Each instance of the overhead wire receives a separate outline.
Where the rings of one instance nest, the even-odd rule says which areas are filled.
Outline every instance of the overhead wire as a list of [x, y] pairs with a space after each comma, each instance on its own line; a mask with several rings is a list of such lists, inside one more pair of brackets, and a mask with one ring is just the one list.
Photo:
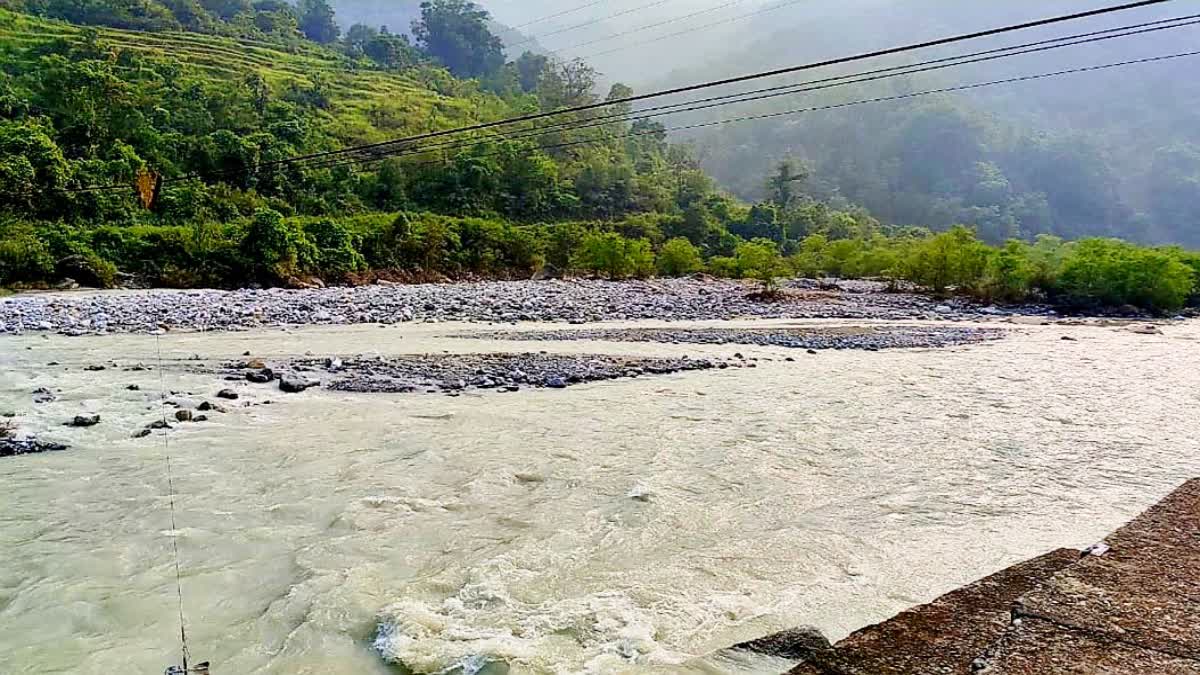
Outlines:
[[[259, 168], [329, 157], [342, 156], [366, 151], [517, 124], [707, 89], [889, 56], [1062, 23], [1164, 4], [1175, 0], [1139, 0], [1116, 5], [1035, 20], [899, 46], [764, 71], [681, 86], [653, 92], [574, 106], [558, 110], [540, 112], [431, 132], [374, 143], [295, 156], [260, 164]], [[127, 183], [104, 186], [88, 186], [60, 190], [67, 192], [81, 192], [110, 189], [127, 188]], [[207, 174], [193, 173], [187, 175], [165, 179], [164, 183], [191, 180]]]
[[[190, 657], [187, 638], [180, 558], [179, 552], [175, 500], [175, 491], [168, 435], [163, 433], [163, 443], [168, 491], [169, 513], [171, 530], [170, 535], [172, 547], [178, 609], [180, 646], [181, 648], [182, 672], [188, 674]], [[155, 335], [159, 376], [161, 423], [164, 429], [168, 428], [166, 411], [167, 407], [161, 343], [161, 330], [156, 330]]]
[[[542, 150], [547, 150], [604, 143], [614, 140], [673, 132], [693, 130], [749, 121], [775, 118], [806, 113], [835, 110], [862, 105], [906, 100], [940, 94], [961, 92], [1002, 85], [1041, 80], [1069, 75], [1107, 70], [1134, 65], [1147, 64], [1200, 55], [1199, 50], [1091, 66], [1074, 68], [1050, 72], [933, 89], [923, 91], [870, 98], [847, 102], [735, 117], [712, 121], [640, 131], [635, 131], [599, 139], [584, 139], [540, 146]], [[331, 168], [340, 166], [359, 165], [381, 162], [394, 156], [381, 153], [375, 157], [353, 160], [342, 160], [314, 168]], [[501, 153], [493, 152], [476, 156], [493, 156]], [[423, 164], [441, 163], [436, 161], [418, 163]]]
[[577, 24], [532, 36], [525, 40], [506, 45], [507, 49], [539, 41], [544, 38], [569, 32], [604, 22], [612, 19], [642, 11], [666, 4], [673, 0], [655, 0], [652, 2], [604, 16], [593, 19]]
[[[575, 119], [483, 138], [461, 139], [433, 145], [370, 152], [365, 159], [399, 157], [465, 149], [498, 141], [519, 140], [606, 126], [618, 121], [630, 123], [657, 117], [696, 111], [889, 79], [1093, 43], [1200, 24], [1200, 13], [1185, 16], [1053, 38], [913, 63], [801, 82], [616, 113], [580, 120]], [[297, 165], [302, 171], [337, 166], [342, 161], [351, 164], [363, 161], [364, 157], [351, 157], [340, 160]], [[226, 176], [247, 171], [230, 171], [222, 174]]]
[[607, 2], [607, 0], [591, 0], [593, 1], [575, 7], [552, 14], [534, 19], [521, 24], [511, 26], [512, 29], [516, 30], [574, 13]]
[[1200, 24], [1200, 13], [1187, 16], [1055, 38], [910, 64], [804, 82], [724, 95], [625, 112], [620, 112], [582, 120], [574, 120], [484, 139], [417, 147], [407, 152], [387, 153], [391, 157], [449, 149], [459, 149], [500, 140], [513, 140], [610, 125], [615, 121], [633, 122], [650, 118], [754, 101], [888, 79], [1018, 56]]
[[[628, 44], [601, 51], [578, 55], [575, 57], [585, 59], [603, 56], [627, 50], [634, 47], [638, 47], [732, 23], [782, 9], [809, 0], [787, 0], [748, 13], [716, 21], [706, 24]], [[554, 52], [569, 51], [592, 44], [600, 41], [595, 41], [564, 49], [554, 50]], [[615, 39], [636, 31], [631, 31], [627, 33], [613, 36], [611, 39]]]
[[605, 37], [593, 39], [576, 45], [550, 50], [554, 54], [570, 51], [645, 31], [679, 22], [732, 7], [742, 3], [747, 0], [731, 0], [720, 5], [689, 13], [685, 15], [674, 17], [613, 34]]

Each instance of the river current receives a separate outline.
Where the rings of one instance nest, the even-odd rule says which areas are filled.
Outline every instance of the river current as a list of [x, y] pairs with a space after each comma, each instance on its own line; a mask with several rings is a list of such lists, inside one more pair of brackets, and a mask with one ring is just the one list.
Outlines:
[[[226, 383], [193, 367], [252, 354], [259, 357], [458, 351], [551, 351], [759, 357], [760, 367], [680, 374], [514, 393], [460, 396], [355, 394], [315, 390], [296, 395], [245, 386], [246, 396], [206, 423], [179, 426], [167, 436], [129, 437], [158, 416], [159, 371], [124, 371], [134, 363], [156, 366], [159, 343], [150, 335], [0, 337], [0, 412], [16, 412], [21, 429], [73, 446], [64, 452], [0, 459], [0, 673], [159, 673], [178, 660], [178, 611], [171, 540], [178, 542], [188, 640], [194, 661], [211, 660], [214, 674], [395, 674], [389, 659], [422, 673], [662, 673], [779, 672], [788, 664], [718, 653], [723, 647], [797, 625], [815, 625], [833, 640], [991, 572], [1056, 547], [1090, 545], [1200, 471], [1200, 323], [1167, 324], [1162, 335], [1138, 335], [1120, 326], [1019, 325], [1004, 340], [950, 349], [820, 353], [751, 347], [570, 342], [512, 343], [442, 337], [470, 326], [435, 324], [169, 334], [161, 338], [165, 388], [208, 400]], [[165, 458], [170, 453], [176, 493], [176, 528], [171, 530]], [[76, 430], [61, 423], [85, 412], [103, 416], [97, 427]], [[40, 386], [60, 391], [56, 402], [34, 405], [30, 392]], [[95, 373], [82, 368], [112, 361], [119, 365]]]

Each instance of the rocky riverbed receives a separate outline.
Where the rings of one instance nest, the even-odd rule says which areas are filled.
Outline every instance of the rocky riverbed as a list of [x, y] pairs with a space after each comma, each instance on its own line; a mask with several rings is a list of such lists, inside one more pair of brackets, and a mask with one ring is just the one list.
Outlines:
[[1003, 338], [1004, 332], [998, 329], [947, 325], [943, 326], [878, 326], [735, 328], [680, 328], [572, 329], [544, 331], [511, 331], [465, 334], [460, 337], [486, 337], [497, 339], [524, 341], [590, 340], [625, 342], [651, 342], [677, 344], [703, 344], [716, 345], [733, 344], [778, 347], [813, 350], [842, 349], [863, 349], [871, 351], [904, 348], [940, 348]]
[[429, 354], [392, 357], [304, 359], [269, 366], [254, 360], [225, 366], [226, 376], [262, 384], [277, 381], [280, 391], [294, 393], [316, 386], [337, 391], [373, 393], [438, 393], [456, 395], [472, 391], [515, 392], [525, 389], [561, 389], [581, 383], [702, 370], [757, 367], [757, 360], [736, 357], [732, 359], [650, 358], [588, 354], [509, 353]]
[[[562, 280], [411, 285], [384, 285], [297, 290], [282, 289], [222, 291], [129, 291], [29, 294], [0, 299], [0, 335], [39, 331], [76, 335], [103, 333], [151, 332], [161, 326], [185, 330], [244, 330], [266, 326], [302, 325], [389, 324], [418, 321], [508, 322], [531, 321], [582, 323], [606, 320], [653, 319], [672, 321], [747, 318], [947, 319], [968, 320], [1013, 313], [1006, 309], [979, 306], [960, 300], [941, 301], [917, 294], [882, 292], [882, 286], [853, 282], [818, 287], [794, 283], [774, 301], [755, 300], [753, 285], [741, 282], [705, 279], [666, 279], [639, 281]], [[1045, 308], [1022, 308], [1022, 313], [1046, 313]]]
[[67, 450], [69, 448], [65, 444], [40, 441], [34, 438], [0, 438], [0, 458], [24, 455]]

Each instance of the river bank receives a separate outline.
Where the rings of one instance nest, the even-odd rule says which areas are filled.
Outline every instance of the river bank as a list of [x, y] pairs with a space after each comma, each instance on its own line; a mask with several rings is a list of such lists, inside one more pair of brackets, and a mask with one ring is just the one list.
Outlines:
[[940, 300], [913, 293], [888, 293], [884, 285], [850, 281], [823, 290], [796, 283], [768, 302], [755, 298], [756, 285], [746, 282], [706, 279], [660, 279], [641, 281], [560, 280], [408, 285], [382, 285], [294, 290], [281, 289], [222, 291], [111, 291], [19, 294], [0, 299], [0, 335], [32, 331], [73, 335], [151, 332], [162, 326], [175, 330], [244, 330], [274, 326], [384, 324], [455, 321], [481, 323], [554, 322], [577, 324], [604, 321], [649, 319], [671, 321], [724, 320], [744, 318], [831, 318], [888, 320], [984, 320], [1017, 315], [1056, 316], [1052, 309], [1039, 306], [1001, 307], [974, 303], [963, 299]]
[[[800, 625], [814, 625], [832, 640], [1049, 548], [1092, 544], [1200, 469], [1181, 443], [1197, 436], [1200, 325], [1170, 321], [1147, 335], [1115, 325], [1044, 325], [1040, 316], [1028, 324], [845, 320], [644, 321], [565, 327], [560, 322], [494, 327], [458, 322], [337, 325], [67, 336], [44, 330], [0, 337], [0, 412], [14, 412], [21, 431], [71, 449], [0, 460], [0, 548], [0, 673], [161, 671], [179, 649], [171, 543], [178, 542], [192, 655], [224, 672], [392, 675], [398, 662], [426, 674], [488, 662], [521, 673], [711, 673], [713, 651]], [[558, 388], [526, 386], [511, 394], [469, 386], [456, 396], [352, 392], [316, 387], [294, 394], [244, 376], [261, 366], [332, 382], [360, 359], [364, 366], [476, 364], [483, 354], [548, 356], [544, 363], [587, 363], [589, 358], [742, 361], [758, 366], [620, 377]], [[915, 327], [1002, 332], [1004, 337], [936, 348], [813, 350], [763, 343], [522, 339], [497, 331], [721, 331], [720, 335], [911, 336]], [[174, 469], [178, 527], [168, 526], [164, 450]], [[171, 429], [131, 437], [161, 417], [160, 377], [167, 392]], [[738, 672], [779, 673], [778, 662], [756, 662]], [[77, 416], [96, 416], [95, 427], [63, 426]], [[183, 410], [209, 417], [205, 422], [176, 421]], [[228, 387], [238, 399], [217, 398]]]

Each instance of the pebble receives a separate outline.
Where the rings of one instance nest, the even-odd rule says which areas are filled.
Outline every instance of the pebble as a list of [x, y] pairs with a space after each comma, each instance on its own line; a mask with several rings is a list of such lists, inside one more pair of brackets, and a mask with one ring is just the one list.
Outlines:
[[[810, 354], [816, 354], [818, 349], [862, 349], [875, 352], [882, 349], [947, 347], [1003, 337], [1003, 330], [947, 325], [943, 326], [922, 326], [827, 328], [737, 328], [573, 329], [542, 331], [516, 331], [483, 333], [464, 333], [455, 337], [486, 338], [513, 341], [585, 340], [722, 345], [732, 344], [805, 349]], [[735, 360], [746, 360], [746, 356], [739, 352], [732, 355]]]
[[[942, 319], [978, 318], [1016, 310], [979, 307], [961, 299], [936, 302], [916, 293], [883, 293], [885, 285], [868, 282], [832, 282], [841, 293], [809, 293], [812, 284], [804, 280], [788, 282], [782, 301], [764, 302], [753, 299], [754, 284], [726, 280], [656, 279], [615, 283], [595, 280], [557, 280], [285, 289], [150, 291], [80, 296], [18, 295], [0, 300], [0, 334], [35, 330], [73, 335], [112, 333], [152, 333], [161, 329], [237, 331], [266, 326], [460, 321], [479, 322], [544, 321], [576, 324], [614, 319], [700, 320], [746, 318], [846, 318], [903, 320], [935, 316]], [[1021, 307], [1021, 313], [1047, 314], [1045, 307]]]
[[[321, 385], [330, 390], [384, 393], [439, 393], [459, 395], [465, 392], [518, 392], [523, 385], [538, 388], [560, 389], [581, 383], [718, 368], [755, 366], [752, 362], [731, 362], [682, 358], [651, 358], [585, 354], [518, 353], [487, 353], [483, 354], [451, 354], [415, 355], [387, 358], [345, 358], [336, 369], [326, 367], [324, 359], [299, 359], [288, 364], [287, 368], [307, 372], [325, 370], [331, 380]], [[280, 381], [282, 389], [294, 376], [284, 376]], [[316, 386], [317, 382], [308, 380], [308, 386]]]
[[0, 457], [8, 457], [47, 452], [68, 450], [68, 446], [60, 443], [39, 441], [33, 438], [0, 438]]
[[67, 426], [78, 427], [90, 427], [99, 424], [101, 418], [99, 414], [94, 414], [90, 415], [76, 415], [70, 422], [66, 423]]

